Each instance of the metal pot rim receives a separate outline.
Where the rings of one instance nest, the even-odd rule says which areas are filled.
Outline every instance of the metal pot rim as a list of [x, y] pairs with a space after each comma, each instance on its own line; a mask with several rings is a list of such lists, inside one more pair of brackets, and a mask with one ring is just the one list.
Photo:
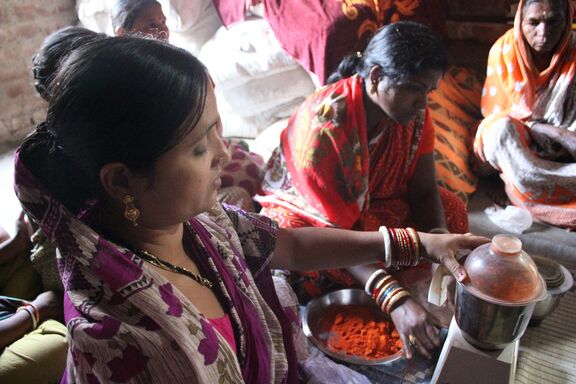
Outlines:
[[515, 307], [524, 306], [541, 301], [547, 298], [548, 293], [545, 282], [541, 275], [538, 276], [540, 283], [540, 290], [539, 294], [529, 300], [525, 300], [516, 302], [511, 302], [499, 299], [489, 296], [478, 290], [473, 287], [466, 285], [465, 283], [457, 282], [457, 284], [474, 296], [487, 302], [499, 305]]
[[554, 296], [563, 294], [570, 290], [574, 284], [574, 278], [571, 272], [565, 267], [561, 264], [559, 264], [560, 269], [564, 276], [564, 279], [561, 285], [557, 287], [551, 288], [547, 290], [550, 295]]

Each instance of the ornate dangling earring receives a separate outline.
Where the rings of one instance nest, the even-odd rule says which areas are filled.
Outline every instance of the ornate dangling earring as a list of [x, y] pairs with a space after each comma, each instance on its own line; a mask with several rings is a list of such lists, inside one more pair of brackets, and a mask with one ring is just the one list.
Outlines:
[[376, 94], [377, 93], [377, 89], [378, 85], [376, 81], [372, 81], [371, 86], [371, 90], [369, 91], [373, 94]]
[[131, 194], [126, 194], [123, 198], [123, 202], [125, 206], [124, 213], [124, 217], [133, 224], [134, 227], [138, 226], [137, 219], [138, 219], [140, 215], [140, 211], [135, 207], [134, 202], [134, 198]]

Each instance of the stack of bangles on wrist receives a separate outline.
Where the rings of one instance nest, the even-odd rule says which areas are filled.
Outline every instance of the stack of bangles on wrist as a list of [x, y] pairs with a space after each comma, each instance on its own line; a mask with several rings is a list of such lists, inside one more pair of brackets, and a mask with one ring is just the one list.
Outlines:
[[410, 296], [410, 293], [395, 280], [383, 269], [379, 269], [373, 273], [368, 279], [365, 286], [365, 292], [373, 298], [382, 311], [388, 314], [401, 299]]
[[34, 304], [30, 303], [27, 303], [22, 306], [18, 307], [17, 312], [24, 310], [25, 311], [29, 314], [32, 320], [32, 330], [36, 329], [40, 321], [40, 316], [39, 312], [37, 308]]
[[413, 228], [388, 228], [384, 226], [381, 226], [378, 231], [383, 235], [385, 256], [384, 261], [385, 268], [387, 268], [393, 265], [398, 266], [414, 266], [418, 264], [420, 260], [420, 250], [421, 246], [418, 234]]

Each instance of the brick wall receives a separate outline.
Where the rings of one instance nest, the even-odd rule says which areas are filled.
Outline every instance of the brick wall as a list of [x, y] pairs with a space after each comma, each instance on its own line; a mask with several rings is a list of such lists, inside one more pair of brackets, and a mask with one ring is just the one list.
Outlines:
[[45, 116], [45, 103], [37, 94], [32, 83], [31, 58], [33, 54], [47, 35], [64, 26], [77, 23], [74, 0], [0, 0], [0, 154], [15, 147]]

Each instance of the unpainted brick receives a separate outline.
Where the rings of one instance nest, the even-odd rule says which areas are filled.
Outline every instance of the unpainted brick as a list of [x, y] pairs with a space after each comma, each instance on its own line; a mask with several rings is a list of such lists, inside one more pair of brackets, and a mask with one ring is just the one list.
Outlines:
[[19, 85], [15, 85], [7, 88], [6, 95], [11, 98], [21, 97], [27, 88], [20, 84]]
[[29, 5], [22, 5], [14, 7], [14, 15], [16, 19], [23, 20], [29, 20], [35, 18], [48, 16], [50, 13], [46, 10], [45, 6]]
[[[29, 70], [24, 71], [20, 68], [12, 70], [12, 68], [0, 69], [0, 82], [3, 86], [7, 84], [11, 81], [18, 81], [27, 80], [30, 78], [31, 70], [31, 64]], [[2, 62], [1, 57], [0, 62]]]
[[78, 24], [74, 0], [0, 0], [0, 147], [0, 154], [12, 149], [46, 117], [46, 103], [39, 97], [34, 89], [31, 68], [31, 58], [46, 36], [64, 26]]

